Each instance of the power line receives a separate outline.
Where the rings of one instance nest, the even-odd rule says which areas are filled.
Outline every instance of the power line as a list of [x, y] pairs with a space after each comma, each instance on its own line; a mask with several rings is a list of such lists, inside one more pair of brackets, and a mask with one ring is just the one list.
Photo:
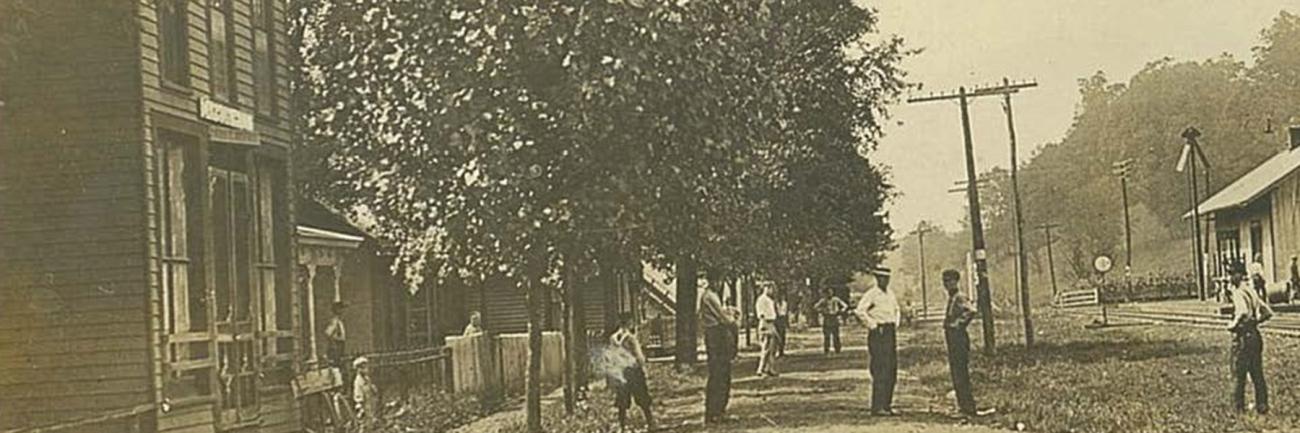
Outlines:
[[969, 206], [973, 257], [975, 264], [976, 281], [979, 311], [982, 317], [984, 348], [986, 353], [991, 354], [996, 352], [995, 334], [991, 296], [987, 272], [987, 253], [985, 246], [984, 231], [979, 202], [978, 185], [969, 115], [969, 99], [984, 96], [1006, 95], [1018, 92], [1022, 89], [1036, 87], [1037, 83], [1033, 81], [1012, 82], [1005, 79], [1002, 84], [991, 86], [979, 86], [969, 89], [963, 86], [955, 92], [945, 92], [907, 99], [909, 103], [920, 103], [936, 101], [959, 100], [966, 165], [967, 191]]

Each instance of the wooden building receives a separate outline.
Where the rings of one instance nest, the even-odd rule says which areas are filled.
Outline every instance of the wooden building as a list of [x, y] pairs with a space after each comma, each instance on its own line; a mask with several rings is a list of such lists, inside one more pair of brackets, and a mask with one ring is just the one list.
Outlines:
[[346, 218], [326, 206], [311, 200], [298, 200], [296, 209], [298, 245], [297, 251], [301, 290], [305, 292], [303, 296], [314, 300], [307, 313], [311, 318], [303, 322], [313, 324], [313, 332], [304, 336], [308, 341], [307, 347], [318, 347], [312, 355], [321, 355], [318, 342], [324, 339], [324, 330], [331, 315], [331, 306], [336, 300], [347, 304], [343, 317], [347, 330], [347, 352], [351, 356], [396, 350], [432, 347], [438, 344], [431, 332], [434, 319], [428, 296], [412, 292], [401, 279], [393, 275], [394, 256], [376, 237], [357, 227]]
[[294, 289], [293, 205], [289, 197], [291, 131], [286, 6], [284, 0], [106, 0], [36, 2], [15, 59], [0, 69], [0, 305], [0, 429], [65, 424], [75, 427], [62, 431], [261, 432], [300, 432], [301, 421], [288, 383], [304, 360], [299, 337], [300, 301]]
[[1287, 280], [1289, 276], [1290, 257], [1300, 255], [1300, 127], [1292, 126], [1290, 130], [1291, 148], [1272, 157], [1201, 203], [1198, 208], [1202, 216], [1211, 219], [1213, 239], [1207, 251], [1208, 259], [1205, 264], [1209, 275], [1216, 277], [1221, 286], [1228, 265], [1235, 262], [1250, 263], [1257, 258], [1261, 259], [1266, 281]]

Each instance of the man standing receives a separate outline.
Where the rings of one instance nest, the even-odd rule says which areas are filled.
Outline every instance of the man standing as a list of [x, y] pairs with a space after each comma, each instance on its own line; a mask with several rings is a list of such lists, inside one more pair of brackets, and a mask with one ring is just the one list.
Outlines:
[[976, 314], [967, 297], [959, 291], [960, 273], [952, 268], [942, 272], [942, 282], [949, 298], [944, 320], [944, 332], [951, 375], [960, 414], [967, 416], [976, 416], [976, 408], [969, 371], [969, 363], [970, 341], [967, 327]]
[[1252, 283], [1257, 294], [1267, 304], [1266, 280], [1264, 276], [1264, 271], [1263, 258], [1262, 254], [1256, 253], [1248, 268], [1248, 276]]
[[1273, 311], [1269, 305], [1258, 297], [1257, 293], [1249, 288], [1245, 282], [1245, 270], [1238, 265], [1230, 268], [1230, 292], [1233, 308], [1233, 317], [1227, 328], [1234, 334], [1232, 353], [1234, 382], [1233, 397], [1234, 409], [1239, 412], [1245, 412], [1245, 382], [1248, 375], [1254, 385], [1255, 395], [1255, 407], [1259, 414], [1266, 414], [1269, 410], [1266, 381], [1263, 372], [1262, 356], [1263, 342], [1258, 325], [1272, 317]]
[[777, 353], [779, 334], [776, 328], [776, 321], [777, 315], [775, 303], [772, 297], [772, 287], [770, 283], [763, 284], [762, 294], [755, 300], [755, 313], [759, 321], [759, 331], [762, 347], [756, 374], [759, 377], [774, 377], [778, 375], [775, 370], [774, 365]]
[[872, 379], [872, 392], [871, 413], [876, 416], [885, 415], [891, 416], [895, 414], [892, 407], [892, 399], [897, 376], [896, 337], [896, 329], [900, 319], [900, 312], [898, 302], [894, 292], [888, 289], [890, 273], [888, 269], [879, 266], [873, 273], [877, 280], [876, 286], [868, 290], [859, 303], [856, 309], [856, 314], [866, 325], [869, 331], [868, 346], [870, 357], [870, 371]]
[[824, 289], [824, 297], [814, 304], [814, 309], [820, 314], [823, 336], [823, 345], [824, 353], [829, 353], [833, 346], [835, 353], [841, 353], [840, 326], [840, 318], [848, 308], [848, 305], [838, 297], [834, 296], [834, 291], [829, 288]]
[[341, 301], [335, 301], [332, 305], [332, 316], [325, 329], [326, 343], [326, 352], [329, 362], [336, 367], [346, 367], [343, 362], [346, 352], [346, 327], [342, 317], [346, 308], [346, 304]]
[[721, 286], [706, 283], [699, 310], [699, 327], [704, 330], [707, 357], [708, 375], [706, 386], [705, 413], [705, 424], [714, 424], [727, 421], [725, 413], [729, 398], [731, 379], [731, 364], [735, 354], [736, 320], [724, 309], [720, 295]]
[[784, 291], [775, 299], [775, 308], [776, 312], [775, 327], [778, 335], [777, 344], [777, 358], [785, 357], [785, 352], [787, 340], [787, 336], [790, 323], [789, 305], [788, 300], [789, 292]]

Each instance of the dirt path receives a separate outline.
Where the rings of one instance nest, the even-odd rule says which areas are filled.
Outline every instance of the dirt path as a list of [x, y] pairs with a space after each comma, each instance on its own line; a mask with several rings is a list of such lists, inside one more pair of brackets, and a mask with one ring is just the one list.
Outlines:
[[[851, 344], [840, 354], [823, 355], [820, 349], [820, 330], [813, 330], [791, 334], [792, 346], [801, 348], [792, 351], [777, 364], [781, 377], [762, 379], [755, 376], [756, 359], [753, 353], [746, 353], [733, 364], [734, 382], [728, 412], [737, 422], [720, 426], [706, 426], [702, 423], [704, 366], [701, 362], [687, 379], [653, 390], [661, 431], [674, 433], [723, 432], [867, 433], [872, 432], [943, 433], [999, 433], [1003, 431], [983, 426], [967, 425], [951, 416], [953, 412], [947, 399], [935, 398], [937, 391], [928, 389], [906, 371], [901, 371], [895, 397], [895, 408], [901, 416], [882, 418], [868, 415], [871, 381], [867, 368], [865, 336], [847, 334], [845, 344]], [[520, 408], [501, 412], [453, 431], [457, 433], [494, 433], [500, 431], [522, 431], [523, 414]], [[546, 405], [554, 407], [559, 404], [559, 393], [548, 395]], [[606, 390], [596, 388], [591, 395], [597, 399], [609, 398]], [[900, 332], [900, 349], [909, 342], [908, 332]], [[651, 370], [669, 368], [664, 365], [654, 365]], [[640, 416], [634, 416], [636, 425], [640, 425]]]
[[[926, 433], [959, 432], [993, 433], [998, 431], [987, 427], [966, 425], [951, 417], [953, 411], [945, 401], [933, 399], [934, 391], [925, 389], [915, 377], [901, 370], [894, 405], [900, 416], [883, 418], [869, 416], [870, 379], [864, 342], [850, 336], [845, 343], [859, 343], [838, 354], [824, 355], [818, 347], [820, 335], [816, 329], [791, 336], [792, 344], [803, 348], [793, 351], [778, 362], [781, 377], [761, 379], [755, 376], [756, 360], [750, 356], [736, 362], [734, 369], [735, 378], [728, 414], [739, 419], [735, 424], [706, 428], [702, 423], [702, 389], [677, 390], [659, 401], [663, 411], [664, 426], [676, 432], [721, 431], [770, 432], [911, 432]], [[900, 333], [900, 346], [907, 343], [907, 333]]]

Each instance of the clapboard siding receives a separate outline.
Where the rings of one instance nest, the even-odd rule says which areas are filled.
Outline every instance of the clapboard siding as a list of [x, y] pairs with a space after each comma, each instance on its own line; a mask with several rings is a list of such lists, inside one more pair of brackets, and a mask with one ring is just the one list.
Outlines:
[[157, 426], [160, 433], [186, 433], [209, 432], [215, 431], [214, 416], [214, 407], [209, 402], [175, 409], [159, 417]]
[[[143, 234], [141, 229], [142, 177], [138, 169], [141, 160], [139, 74], [133, 14], [128, 2], [41, 2], [42, 13], [31, 22], [32, 42], [20, 46], [18, 58], [0, 74], [0, 98], [5, 99], [5, 128], [0, 128], [0, 409], [0, 428], [40, 425], [131, 408], [149, 401], [148, 360], [144, 309]], [[125, 425], [100, 425], [82, 431], [112, 431]]]

